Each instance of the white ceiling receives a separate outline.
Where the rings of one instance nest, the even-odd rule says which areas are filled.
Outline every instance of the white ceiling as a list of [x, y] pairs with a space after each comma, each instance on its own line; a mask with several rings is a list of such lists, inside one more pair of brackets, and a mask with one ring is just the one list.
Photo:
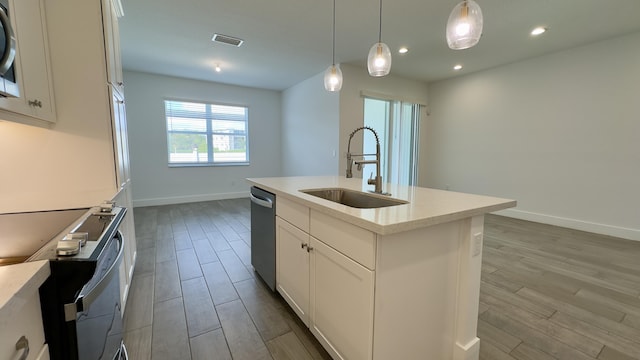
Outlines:
[[[253, 87], [282, 90], [323, 71], [331, 64], [331, 44], [332, 0], [121, 0], [125, 15], [120, 21], [120, 27], [123, 65], [125, 69]], [[384, 0], [383, 5], [382, 41], [388, 44], [393, 53], [391, 75], [423, 80], [429, 82], [476, 71], [640, 30], [640, 0], [477, 0], [484, 14], [484, 32], [479, 44], [471, 49], [457, 51], [448, 49], [445, 38], [445, 25], [450, 12], [459, 0]], [[366, 67], [366, 58], [370, 47], [378, 40], [378, 0], [337, 0], [336, 61]], [[239, 48], [209, 41], [215, 32], [244, 39], [245, 43]], [[529, 37], [529, 30], [540, 25], [547, 26], [550, 31], [537, 38]], [[399, 46], [407, 46], [411, 51], [403, 55], [397, 53]], [[455, 72], [451, 69], [457, 62], [465, 66], [461, 72]], [[219, 63], [223, 71], [217, 74], [213, 68]]]

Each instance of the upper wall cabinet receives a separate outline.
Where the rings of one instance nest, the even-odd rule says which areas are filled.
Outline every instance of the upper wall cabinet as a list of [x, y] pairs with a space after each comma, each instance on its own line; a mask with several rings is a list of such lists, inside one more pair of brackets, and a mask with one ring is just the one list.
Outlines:
[[21, 97], [13, 98], [0, 98], [0, 119], [28, 123], [34, 123], [33, 119], [42, 120], [51, 123], [56, 122], [56, 116], [48, 42], [44, 0], [9, 0], [9, 12], [16, 35], [17, 48], [14, 68]]
[[102, 0], [103, 22], [104, 29], [107, 66], [107, 81], [122, 95], [124, 86], [121, 59], [118, 18], [124, 15], [121, 4], [119, 0]]

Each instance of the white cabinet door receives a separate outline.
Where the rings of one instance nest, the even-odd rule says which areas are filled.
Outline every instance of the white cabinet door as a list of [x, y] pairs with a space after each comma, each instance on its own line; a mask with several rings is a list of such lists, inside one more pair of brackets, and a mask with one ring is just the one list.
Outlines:
[[30, 350], [27, 360], [35, 360], [39, 354], [38, 351], [44, 346], [45, 341], [39, 296], [37, 291], [28, 296], [23, 307], [16, 312], [4, 319], [0, 319], [0, 359], [17, 359], [25, 352], [24, 349], [16, 349], [16, 343], [24, 336]]
[[137, 256], [133, 206], [131, 196], [130, 185], [126, 184], [121, 190], [112, 200], [115, 201], [117, 206], [121, 206], [127, 208], [127, 212], [119, 228], [123, 236], [124, 245], [124, 258], [121, 264], [120, 271], [120, 292], [122, 304], [122, 315], [124, 316], [128, 294], [131, 284]]
[[105, 44], [107, 63], [107, 81], [112, 85], [117, 88], [119, 92], [123, 93], [123, 80], [121, 58], [119, 28], [118, 19], [119, 13], [116, 9], [121, 9], [119, 0], [102, 0], [103, 17], [103, 21], [105, 40]]
[[374, 272], [364, 267], [315, 238], [311, 237], [310, 301], [311, 331], [335, 359], [372, 359], [372, 354], [374, 295]]
[[[17, 39], [17, 50], [15, 62], [15, 69], [21, 97], [15, 98], [0, 98], [0, 108], [19, 114], [51, 122], [56, 122], [55, 105], [53, 91], [45, 12], [43, 0], [15, 0], [10, 2], [13, 10], [13, 18]], [[9, 120], [16, 119], [9, 114]]]
[[116, 176], [118, 188], [122, 188], [129, 182], [130, 178], [129, 153], [128, 140], [127, 124], [125, 106], [125, 102], [123, 96], [111, 86], [110, 86], [112, 109], [112, 116], [113, 138], [116, 163]]
[[307, 326], [309, 326], [309, 317], [308, 313], [309, 305], [309, 252], [307, 251], [309, 243], [309, 235], [281, 218], [276, 216], [276, 287], [278, 291]]

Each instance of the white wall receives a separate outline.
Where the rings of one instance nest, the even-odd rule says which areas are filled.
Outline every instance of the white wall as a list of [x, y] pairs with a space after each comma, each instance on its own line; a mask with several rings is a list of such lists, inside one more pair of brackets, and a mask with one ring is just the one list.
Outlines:
[[[279, 176], [281, 172], [281, 92], [258, 89], [134, 72], [125, 72], [126, 94], [126, 107], [128, 124], [131, 164], [132, 189], [134, 205], [141, 206], [211, 200], [247, 196], [249, 187], [244, 178], [257, 177]], [[167, 141], [163, 102], [165, 98], [214, 102], [249, 106], [249, 146], [250, 166], [181, 167], [167, 167]]]
[[282, 95], [282, 163], [284, 176], [331, 175], [338, 175], [339, 137], [339, 93], [329, 92], [324, 89], [324, 74], [320, 73], [284, 91]]
[[427, 186], [518, 199], [518, 208], [503, 213], [511, 216], [640, 240], [640, 111], [638, 105], [638, 83], [640, 79], [640, 33], [629, 35], [441, 82], [430, 84], [429, 89], [431, 115], [428, 120], [427, 159], [420, 167], [426, 168]]
[[[339, 93], [328, 92], [324, 89], [323, 78], [324, 74], [320, 73], [284, 91], [283, 96], [283, 176], [322, 175], [345, 175], [348, 134], [356, 128], [364, 125], [364, 103], [361, 91], [385, 95], [395, 98], [427, 103], [427, 83], [393, 76], [374, 78], [368, 75], [366, 68], [340, 64], [343, 75], [343, 87]], [[362, 149], [362, 133], [359, 133], [352, 143], [352, 149]], [[354, 177], [361, 177], [363, 173], [354, 171]]]

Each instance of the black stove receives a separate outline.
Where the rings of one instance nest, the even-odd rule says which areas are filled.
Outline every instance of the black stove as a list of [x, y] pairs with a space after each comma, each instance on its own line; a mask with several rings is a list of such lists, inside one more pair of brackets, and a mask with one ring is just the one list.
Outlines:
[[123, 256], [124, 240], [118, 228], [126, 213], [126, 209], [106, 204], [99, 207], [90, 208], [79, 218], [61, 232], [28, 259], [27, 261], [50, 260], [51, 275], [40, 288], [40, 297], [46, 339], [52, 360], [99, 360], [126, 359], [126, 351], [122, 342], [122, 326], [119, 281], [119, 267]]

